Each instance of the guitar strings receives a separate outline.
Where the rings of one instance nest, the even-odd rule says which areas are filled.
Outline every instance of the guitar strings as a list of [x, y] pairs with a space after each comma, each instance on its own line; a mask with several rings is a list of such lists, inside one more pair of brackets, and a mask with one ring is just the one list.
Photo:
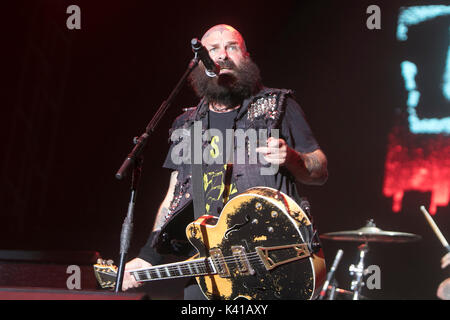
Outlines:
[[[180, 265], [175, 267], [171, 266], [163, 267], [156, 267], [153, 269], [148, 269], [137, 271], [129, 271], [139, 276], [139, 281], [148, 281], [169, 278], [196, 276], [212, 274], [220, 274], [216, 269], [215, 273], [211, 267], [207, 266], [205, 262], [196, 262], [191, 264], [196, 266], [194, 273], [193, 271], [194, 268], [190, 268], [184, 265]], [[239, 269], [239, 262], [235, 261], [228, 261], [236, 265], [234, 266], [227, 264], [227, 267], [231, 269]], [[265, 265], [258, 257], [247, 259], [251, 262], [257, 262], [261, 265]], [[146, 279], [140, 279], [143, 275]], [[158, 268], [158, 272], [154, 271]], [[165, 276], [162, 272], [166, 273]], [[153, 274], [150, 272], [153, 271]]]
[[[188, 269], [188, 264], [190, 264], [201, 268], [205, 268], [206, 264], [204, 259], [200, 261], [184, 262], [187, 264], [180, 264], [178, 263], [165, 266], [156, 266], [153, 268], [143, 270], [129, 271], [132, 272], [137, 273], [142, 272], [146, 272], [151, 270], [160, 269], [165, 270], [167, 269], [172, 270], [176, 270], [180, 268], [183, 268]], [[225, 262], [238, 263], [237, 261], [239, 258], [235, 256], [224, 256], [226, 257], [218, 258], [212, 258], [210, 257], [211, 260], [221, 262]], [[260, 260], [258, 253], [254, 252], [256, 253], [251, 253], [247, 254], [247, 260], [251, 261]]]
[[[169, 265], [165, 267], [159, 266], [143, 270], [129, 271], [138, 275], [139, 276], [146, 276], [151, 277], [150, 271], [152, 271], [157, 274], [159, 274], [154, 270], [158, 269], [160, 276], [162, 271], [169, 274], [167, 277], [173, 277], [169, 273], [180, 273], [181, 268], [181, 276], [185, 275], [182, 271], [187, 271], [191, 274], [186, 274], [186, 276], [198, 275], [203, 274], [209, 274], [208, 269], [212, 271], [211, 267], [207, 266], [207, 263], [215, 262], [216, 261], [220, 263], [234, 263], [237, 267], [240, 263], [242, 258], [244, 258], [244, 263], [247, 259], [249, 262], [260, 262], [263, 266], [263, 263], [258, 253], [254, 252], [246, 255], [241, 258], [236, 256], [227, 256], [219, 258], [211, 258], [211, 261], [206, 262], [205, 260], [188, 262], [184, 265], [179, 264], [175, 265]], [[151, 278], [149, 279], [139, 280], [141, 281], [152, 280], [156, 278]], [[190, 264], [194, 267], [190, 268], [189, 269], [188, 264]], [[197, 272], [192, 273], [192, 269], [195, 269]], [[163, 278], [159, 276], [158, 278]], [[227, 265], [228, 267], [232, 266]]]
[[[259, 255], [258, 252], [251, 252], [240, 257], [235, 255], [216, 258], [209, 257], [210, 260], [205, 261], [206, 258], [199, 261], [186, 262], [182, 264], [178, 263], [170, 265], [164, 267], [160, 266], [143, 270], [131, 271], [129, 272], [135, 273], [140, 276], [144, 275], [151, 278], [149, 280], [156, 279], [151, 277], [150, 272], [158, 269], [159, 273], [158, 279], [172, 277], [192, 276], [194, 275], [211, 274], [212, 268], [206, 265], [212, 262], [215, 266], [218, 263], [226, 263], [228, 268], [234, 267], [228, 264], [234, 263], [238, 270], [239, 269], [239, 265], [246, 261], [254, 263], [264, 264]], [[189, 268], [188, 265], [192, 265], [195, 269], [196, 272], [192, 273], [192, 268]], [[161, 277], [161, 270], [169, 275]], [[178, 273], [179, 275], [172, 276], [171, 273]], [[185, 274], [183, 271], [187, 272], [189, 274]], [[141, 281], [146, 281], [146, 279]]]
[[[206, 265], [212, 262], [215, 266], [217, 262], [220, 263], [226, 263], [228, 268], [233, 266], [230, 265], [232, 263], [236, 265], [239, 270], [239, 264], [246, 261], [254, 263], [257, 262], [262, 265], [264, 264], [261, 258], [257, 252], [253, 252], [245, 255], [241, 257], [235, 256], [227, 256], [218, 258], [214, 258], [208, 257], [212, 260], [204, 261], [206, 260], [198, 261], [186, 262], [186, 264], [182, 264], [168, 265], [164, 267], [160, 266], [156, 266], [148, 269], [136, 271], [129, 271], [139, 275], [143, 275], [151, 277], [150, 272], [158, 269], [160, 275], [162, 271], [163, 271], [169, 275], [164, 277], [173, 277], [188, 276], [204, 274], [211, 274], [208, 270], [212, 270], [212, 268]], [[189, 264], [195, 267], [196, 272], [192, 272], [193, 268], [189, 268], [188, 265]], [[171, 273], [177, 273], [181, 275], [172, 276]], [[182, 271], [185, 271], [189, 274], [186, 274]], [[157, 278], [162, 278], [161, 275]], [[151, 278], [151, 280], [155, 278]]]

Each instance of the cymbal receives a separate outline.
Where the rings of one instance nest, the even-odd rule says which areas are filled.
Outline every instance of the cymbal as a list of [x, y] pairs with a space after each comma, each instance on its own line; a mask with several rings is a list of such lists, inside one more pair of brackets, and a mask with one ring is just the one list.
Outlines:
[[398, 243], [409, 242], [420, 240], [421, 236], [415, 234], [402, 232], [390, 231], [385, 231], [377, 227], [373, 222], [373, 220], [369, 220], [366, 226], [356, 230], [344, 231], [327, 233], [320, 236], [320, 238], [325, 239], [341, 241], [368, 242]]

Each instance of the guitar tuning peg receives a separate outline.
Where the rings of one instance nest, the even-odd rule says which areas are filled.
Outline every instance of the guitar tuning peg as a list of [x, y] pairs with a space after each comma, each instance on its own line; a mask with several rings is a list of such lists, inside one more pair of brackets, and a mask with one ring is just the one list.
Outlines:
[[114, 261], [110, 259], [106, 261], [106, 264], [110, 266], [113, 265]]
[[104, 260], [100, 258], [97, 259], [97, 264], [103, 264], [103, 262]]

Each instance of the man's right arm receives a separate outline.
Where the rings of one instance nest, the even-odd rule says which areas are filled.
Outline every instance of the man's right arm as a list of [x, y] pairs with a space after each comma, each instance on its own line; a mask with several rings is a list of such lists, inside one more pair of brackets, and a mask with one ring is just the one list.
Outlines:
[[[173, 198], [175, 186], [177, 181], [178, 171], [173, 171], [170, 178], [169, 187], [165, 197], [160, 206], [156, 216], [154, 225], [152, 231], [153, 232], [160, 230], [165, 221], [165, 217], [169, 209], [170, 204]], [[130, 270], [142, 268], [148, 268], [152, 266], [150, 262], [140, 258], [136, 258], [126, 263], [122, 287], [123, 292], [124, 291], [130, 288], [140, 287], [142, 283], [137, 282], [134, 278], [128, 271]]]
[[160, 206], [157, 214], [155, 220], [152, 232], [160, 230], [165, 221], [165, 217], [167, 214], [169, 209], [170, 203], [171, 203], [173, 199], [175, 186], [177, 181], [178, 173], [178, 171], [173, 171], [171, 174], [169, 186], [168, 190], [165, 197]]

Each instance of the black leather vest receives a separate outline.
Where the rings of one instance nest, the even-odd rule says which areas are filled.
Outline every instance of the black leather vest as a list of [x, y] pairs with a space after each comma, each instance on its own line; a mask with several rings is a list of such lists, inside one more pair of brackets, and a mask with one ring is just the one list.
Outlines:
[[[264, 88], [255, 95], [244, 100], [235, 120], [235, 130], [241, 129], [245, 132], [249, 129], [267, 129], [270, 137], [272, 129], [279, 129], [286, 105], [286, 98], [292, 94], [291, 90], [282, 89]], [[165, 222], [161, 229], [159, 239], [154, 243], [166, 242], [173, 238], [178, 238], [184, 234], [184, 228], [179, 224], [186, 224], [199, 217], [192, 214], [192, 197], [193, 193], [191, 184], [192, 174], [190, 164], [180, 164], [178, 168], [178, 176], [173, 196]], [[278, 189], [297, 199], [298, 195], [295, 186], [294, 179], [286, 169], [280, 167], [277, 174], [260, 175], [263, 164], [238, 164], [233, 163], [233, 180], [239, 193], [255, 186], [265, 186]], [[184, 129], [189, 130], [195, 121], [201, 121], [203, 132], [208, 129], [208, 104], [202, 100], [198, 106], [187, 110], [175, 120], [168, 136], [176, 129]], [[203, 148], [209, 143], [204, 141]], [[237, 154], [236, 146], [235, 142], [235, 157]], [[173, 141], [175, 145], [181, 141]], [[282, 138], [280, 129], [280, 137]]]

